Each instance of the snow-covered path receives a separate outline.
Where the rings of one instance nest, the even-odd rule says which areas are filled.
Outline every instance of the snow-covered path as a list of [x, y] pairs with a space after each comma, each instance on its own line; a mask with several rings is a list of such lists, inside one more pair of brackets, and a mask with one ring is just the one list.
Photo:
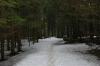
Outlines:
[[91, 55], [85, 54], [84, 55], [84, 51], [89, 48], [88, 47], [88, 46], [84, 44], [79, 44], [73, 45], [75, 44], [71, 45], [64, 45], [62, 39], [53, 38], [53, 37], [51, 38], [49, 38], [45, 39], [39, 41], [41, 42], [35, 44], [34, 46], [37, 50], [37, 52], [29, 54], [23, 59], [19, 61], [19, 62], [12, 66], [100, 66], [99, 63], [100, 62], [95, 59], [97, 58]]

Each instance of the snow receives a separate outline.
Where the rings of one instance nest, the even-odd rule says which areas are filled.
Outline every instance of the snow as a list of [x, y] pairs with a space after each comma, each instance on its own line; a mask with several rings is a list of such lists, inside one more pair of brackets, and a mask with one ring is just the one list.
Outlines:
[[[83, 44], [70, 44], [72, 45], [68, 44], [63, 44], [63, 40], [61, 39], [56, 38], [52, 37], [51, 38], [43, 39], [39, 40], [39, 43], [35, 43], [34, 47], [32, 47], [34, 48], [30, 50], [31, 52], [31, 53], [28, 53], [27, 56], [26, 56], [21, 60], [12, 66], [100, 66], [99, 62], [96, 57], [88, 54], [85, 54], [85, 52], [89, 47], [87, 45]], [[35, 47], [35, 52], [32, 52], [34, 50]]]
[[23, 46], [23, 48], [24, 52], [17, 55], [9, 58], [8, 60], [1, 62], [0, 61], [0, 66], [100, 66], [100, 61], [96, 59], [98, 59], [98, 58], [92, 55], [88, 54], [86, 54], [86, 52], [89, 48], [88, 46], [83, 43], [84, 44], [64, 44], [64, 41], [61, 39], [56, 38], [54, 37], [50, 37], [52, 38], [41, 39], [40, 38], [39, 43], [35, 43], [34, 46], [31, 41], [30, 44], [31, 42], [30, 46], [31, 45], [29, 48], [29, 44], [27, 40], [22, 40]]

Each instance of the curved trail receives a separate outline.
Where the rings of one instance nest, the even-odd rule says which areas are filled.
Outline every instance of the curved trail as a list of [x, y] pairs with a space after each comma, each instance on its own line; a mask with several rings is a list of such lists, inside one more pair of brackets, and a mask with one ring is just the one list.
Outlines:
[[87, 45], [81, 44], [73, 45], [75, 44], [71, 45], [63, 45], [62, 41], [63, 43], [62, 39], [53, 38], [52, 36], [52, 38], [48, 38], [46, 39], [40, 40], [40, 42], [35, 44], [34, 46], [37, 50], [37, 52], [33, 53], [32, 53], [28, 55], [23, 59], [19, 61], [19, 62], [14, 65], [15, 66], [100, 66], [99, 63], [94, 56], [90, 55], [83, 54], [78, 52], [78, 51], [82, 52], [80, 51], [84, 52], [88, 47]]

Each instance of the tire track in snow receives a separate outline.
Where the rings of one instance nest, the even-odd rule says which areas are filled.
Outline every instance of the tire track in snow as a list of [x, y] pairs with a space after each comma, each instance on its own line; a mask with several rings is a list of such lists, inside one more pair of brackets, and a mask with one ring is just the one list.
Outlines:
[[48, 66], [55, 66], [55, 61], [56, 59], [54, 57], [54, 48], [52, 44], [48, 50]]

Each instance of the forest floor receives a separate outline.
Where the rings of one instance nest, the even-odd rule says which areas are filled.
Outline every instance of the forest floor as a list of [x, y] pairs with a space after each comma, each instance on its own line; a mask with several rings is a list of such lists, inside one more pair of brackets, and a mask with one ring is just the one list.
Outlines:
[[[39, 40], [39, 43], [36, 43], [29, 48], [25, 47], [26, 48], [28, 49], [23, 49], [26, 51], [22, 53], [13, 57], [6, 61], [1, 62], [0, 65], [1, 66], [100, 66], [100, 59], [99, 61], [97, 57], [87, 53], [87, 50], [89, 50], [89, 46], [85, 45], [84, 43], [82, 44], [64, 44], [64, 41], [61, 39], [56, 38], [53, 37], [49, 38]], [[27, 44], [26, 41], [25, 43]]]

